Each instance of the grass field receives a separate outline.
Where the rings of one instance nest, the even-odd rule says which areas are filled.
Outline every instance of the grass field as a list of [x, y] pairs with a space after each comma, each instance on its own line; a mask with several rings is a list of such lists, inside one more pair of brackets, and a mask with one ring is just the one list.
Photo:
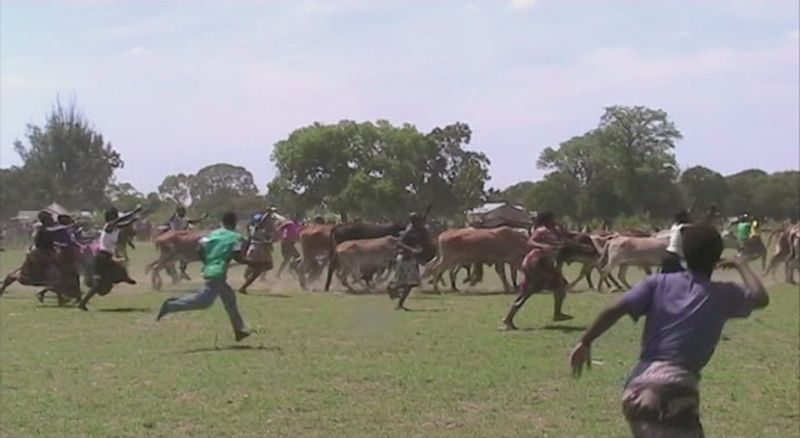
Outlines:
[[[150, 291], [141, 267], [154, 256], [146, 244], [133, 252], [133, 271], [139, 286], [120, 286], [108, 296], [94, 299], [88, 313], [34, 300], [34, 289], [14, 285], [0, 300], [0, 436], [605, 436], [623, 436], [628, 433], [618, 405], [623, 378], [637, 357], [641, 328], [626, 318], [595, 344], [593, 369], [580, 380], [571, 378], [566, 355], [599, 310], [617, 296], [586, 292], [570, 294], [564, 309], [576, 318], [565, 323], [551, 324], [552, 296], [533, 297], [518, 317], [519, 332], [500, 332], [496, 328], [511, 299], [509, 295], [413, 293], [408, 303], [414, 312], [394, 312], [388, 297], [301, 292], [293, 281], [256, 283], [248, 297], [238, 297], [246, 320], [259, 332], [239, 345], [233, 342], [231, 330], [221, 303], [206, 311], [170, 315], [157, 324], [153, 318], [163, 298], [194, 289], [200, 282], [182, 283], [163, 292]], [[798, 436], [800, 432], [800, 349], [798, 288], [782, 284], [771, 285], [772, 305], [747, 320], [729, 322], [715, 356], [705, 370], [701, 386], [702, 412], [707, 436]], [[10, 251], [0, 255], [3, 275], [19, 264], [22, 252]], [[241, 268], [232, 269], [233, 285], [241, 283]]]

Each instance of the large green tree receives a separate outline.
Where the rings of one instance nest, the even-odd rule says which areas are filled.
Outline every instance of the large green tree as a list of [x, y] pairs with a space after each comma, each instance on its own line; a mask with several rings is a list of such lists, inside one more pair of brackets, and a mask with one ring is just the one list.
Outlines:
[[189, 205], [191, 200], [190, 191], [191, 180], [192, 176], [181, 173], [167, 176], [158, 187], [158, 192], [161, 197], [171, 200], [182, 205]]
[[434, 215], [447, 217], [457, 215], [481, 202], [485, 193], [489, 161], [484, 154], [467, 150], [472, 134], [468, 124], [458, 123], [435, 129], [425, 135], [411, 125], [395, 126], [386, 121], [356, 123], [352, 121], [343, 121], [333, 125], [314, 124], [292, 132], [288, 138], [277, 143], [271, 157], [279, 173], [269, 186], [268, 198], [278, 202], [285, 210], [302, 211], [322, 208], [368, 219], [396, 218], [405, 215], [411, 210], [421, 210], [430, 205]]
[[693, 212], [706, 212], [712, 204], [721, 207], [726, 203], [729, 192], [728, 186], [725, 179], [721, 174], [703, 166], [695, 166], [685, 170], [680, 177], [680, 185], [687, 202]]
[[656, 217], [667, 217], [681, 202], [680, 193], [676, 184], [678, 170], [673, 150], [681, 135], [664, 111], [638, 106], [634, 107], [614, 106], [606, 109], [596, 128], [562, 143], [556, 148], [547, 148], [541, 153], [537, 162], [538, 167], [551, 171], [550, 178], [559, 183], [549, 182], [553, 189], [572, 199], [569, 203], [563, 201], [552, 206], [565, 209], [556, 213], [573, 216], [579, 220], [598, 218], [609, 220], [618, 215], [647, 214]]
[[70, 208], [94, 209], [102, 207], [107, 203], [106, 188], [113, 177], [115, 170], [121, 168], [124, 164], [120, 156], [77, 108], [75, 103], [65, 105], [57, 101], [43, 126], [28, 125], [25, 142], [17, 139], [14, 143], [14, 149], [22, 160], [23, 164], [19, 170], [13, 170], [25, 184], [25, 191], [22, 195], [21, 203], [33, 208], [56, 201]]
[[121, 157], [78, 109], [75, 104], [64, 105], [57, 100], [43, 127], [32, 125], [27, 126], [26, 142], [18, 140], [14, 142], [14, 147], [24, 163], [21, 168], [26, 186], [23, 202], [30, 207], [39, 206], [56, 201], [70, 208], [93, 209], [103, 207], [107, 203], [106, 189], [113, 176], [115, 170], [124, 166]]

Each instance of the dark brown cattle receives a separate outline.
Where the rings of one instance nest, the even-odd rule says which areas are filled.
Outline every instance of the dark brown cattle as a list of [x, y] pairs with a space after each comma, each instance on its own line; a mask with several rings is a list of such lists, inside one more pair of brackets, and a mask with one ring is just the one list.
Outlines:
[[434, 283], [434, 289], [438, 292], [439, 281], [444, 272], [454, 267], [471, 264], [494, 264], [506, 291], [510, 292], [511, 288], [502, 265], [507, 264], [517, 270], [523, 258], [529, 249], [526, 235], [508, 227], [500, 227], [489, 229], [466, 228], [446, 230], [438, 237], [438, 255], [426, 268], [423, 277], [431, 276]]
[[200, 240], [208, 233], [201, 231], [182, 230], [184, 231], [169, 231], [165, 232], [154, 239], [154, 243], [159, 254], [159, 258], [155, 261], [147, 265], [145, 272], [151, 274], [151, 279], [152, 285], [155, 290], [160, 290], [162, 285], [162, 280], [160, 274], [161, 270], [171, 268], [176, 261], [190, 262], [195, 261], [200, 261], [200, 249], [201, 247]]
[[320, 260], [327, 259], [330, 251], [331, 233], [334, 225], [330, 224], [322, 224], [312, 223], [303, 228], [300, 234], [299, 238], [301, 249], [301, 260], [297, 267], [297, 272], [300, 285], [305, 290], [307, 280], [313, 281], [320, 277], [323, 271], [324, 265]]

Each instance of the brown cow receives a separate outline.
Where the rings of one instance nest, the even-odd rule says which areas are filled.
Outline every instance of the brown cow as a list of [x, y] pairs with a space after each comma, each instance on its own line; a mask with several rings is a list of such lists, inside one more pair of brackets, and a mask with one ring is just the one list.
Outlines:
[[785, 278], [788, 283], [794, 284], [793, 271], [800, 268], [800, 248], [797, 247], [800, 245], [800, 224], [786, 228], [778, 233], [773, 257], [770, 261], [768, 266], [763, 275], [776, 274], [776, 268], [781, 263], [785, 263]]
[[319, 261], [327, 258], [329, 254], [331, 242], [331, 232], [334, 226], [333, 224], [313, 223], [303, 228], [300, 234], [301, 260], [297, 268], [297, 272], [300, 285], [303, 289], [306, 289], [306, 276], [308, 276], [308, 280], [313, 281], [319, 278], [323, 274], [324, 265]]
[[638, 266], [644, 269], [649, 275], [651, 266], [661, 266], [669, 239], [649, 237], [636, 237], [618, 236], [609, 240], [604, 247], [601, 256], [600, 265], [602, 266], [599, 290], [603, 290], [603, 284], [615, 266], [620, 266], [618, 277], [625, 287], [631, 289], [626, 277], [627, 266]]
[[336, 246], [336, 255], [339, 267], [339, 278], [348, 291], [355, 292], [347, 280], [350, 276], [358, 282], [365, 281], [367, 292], [371, 290], [370, 276], [364, 274], [388, 269], [396, 257], [399, 239], [391, 235], [378, 238], [346, 241]]
[[160, 271], [174, 266], [175, 261], [191, 262], [194, 261], [200, 261], [200, 240], [208, 233], [201, 231], [181, 230], [183, 231], [168, 231], [160, 235], [154, 239], [154, 243], [159, 254], [159, 258], [155, 261], [147, 265], [145, 272], [151, 274], [151, 279], [152, 285], [155, 290], [160, 290], [162, 286], [162, 280], [160, 275]]
[[468, 264], [494, 264], [503, 284], [505, 291], [510, 291], [511, 287], [506, 276], [505, 271], [502, 267], [504, 263], [511, 265], [512, 269], [518, 269], [522, 260], [529, 249], [527, 242], [527, 236], [509, 227], [490, 228], [492, 229], [468, 228], [453, 229], [442, 232], [438, 239], [438, 256], [426, 266], [423, 278], [431, 276], [434, 283], [434, 290], [438, 293], [439, 281], [444, 272], [451, 268]]

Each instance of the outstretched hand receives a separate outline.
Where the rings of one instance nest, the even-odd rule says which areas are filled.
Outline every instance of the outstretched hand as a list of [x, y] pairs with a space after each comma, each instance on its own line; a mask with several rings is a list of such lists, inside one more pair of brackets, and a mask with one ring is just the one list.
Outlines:
[[570, 356], [570, 365], [572, 369], [572, 373], [575, 378], [579, 378], [581, 375], [584, 364], [585, 364], [587, 369], [591, 369], [591, 346], [581, 342], [575, 347]]
[[737, 268], [739, 264], [739, 260], [735, 259], [721, 259], [717, 264], [717, 269], [729, 270], [730, 269], [735, 269]]

